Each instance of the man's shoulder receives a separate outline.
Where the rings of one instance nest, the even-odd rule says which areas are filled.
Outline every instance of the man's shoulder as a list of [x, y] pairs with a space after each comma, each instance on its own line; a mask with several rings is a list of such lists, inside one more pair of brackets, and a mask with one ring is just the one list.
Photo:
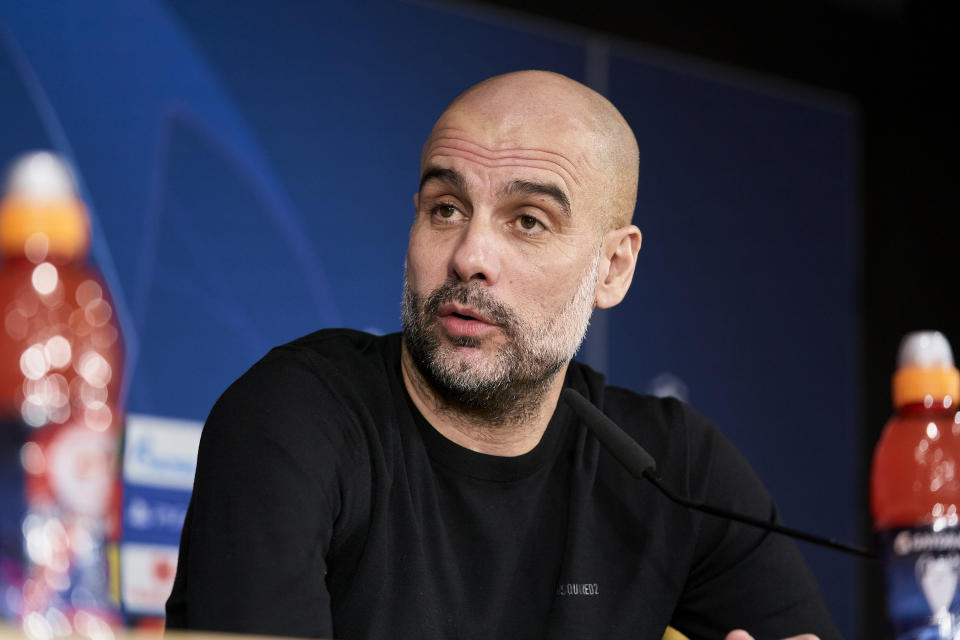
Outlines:
[[655, 457], [681, 454], [686, 456], [691, 449], [714, 449], [718, 440], [724, 440], [723, 436], [714, 424], [702, 414], [685, 402], [674, 397], [643, 394], [620, 386], [606, 385], [603, 376], [581, 363], [577, 363], [568, 380], [575, 386], [583, 386], [593, 403]]
[[252, 405], [298, 407], [302, 410], [324, 407], [328, 410], [355, 397], [359, 403], [373, 392], [382, 399], [389, 395], [386, 389], [398, 375], [400, 344], [399, 334], [378, 336], [350, 329], [323, 329], [271, 349], [268, 353], [231, 384], [218, 401], [218, 405], [227, 404], [240, 407]]
[[376, 336], [348, 329], [334, 329], [316, 332], [273, 349], [227, 388], [214, 405], [204, 427], [205, 439], [222, 447], [277, 447], [297, 458], [308, 455], [327, 456], [330, 452], [363, 451], [363, 438], [375, 433], [395, 412], [399, 374], [394, 369], [400, 365], [391, 362], [393, 350], [399, 350], [399, 338], [395, 336]]
[[322, 329], [273, 348], [243, 375], [238, 382], [253, 378], [261, 382], [274, 381], [281, 384], [285, 383], [288, 377], [305, 376], [312, 378], [329, 379], [347, 384], [351, 381], [367, 379], [372, 375], [384, 375], [395, 369], [399, 364], [400, 343], [399, 334], [379, 336], [351, 329]]
[[268, 357], [289, 358], [303, 357], [321, 359], [327, 361], [343, 359], [359, 364], [366, 360], [373, 362], [382, 362], [393, 355], [399, 358], [400, 334], [376, 335], [349, 328], [331, 328], [316, 331], [274, 348], [268, 353]]
[[567, 384], [577, 389], [586, 396], [607, 415], [625, 429], [631, 432], [638, 428], [645, 430], [678, 428], [690, 421], [709, 424], [706, 419], [684, 402], [674, 397], [643, 394], [626, 388], [614, 385], [607, 385], [603, 375], [582, 363], [573, 361], [568, 375]]
[[714, 429], [711, 423], [685, 403], [673, 397], [663, 397], [637, 393], [631, 390], [615, 386], [607, 386], [604, 390], [604, 412], [657, 458], [672, 453], [679, 453], [698, 443]]
[[657, 396], [639, 393], [629, 389], [613, 385], [604, 386], [604, 410], [609, 413], [627, 414], [629, 416], [640, 414], [645, 418], [668, 423], [682, 418], [690, 407], [680, 400], [670, 396]]

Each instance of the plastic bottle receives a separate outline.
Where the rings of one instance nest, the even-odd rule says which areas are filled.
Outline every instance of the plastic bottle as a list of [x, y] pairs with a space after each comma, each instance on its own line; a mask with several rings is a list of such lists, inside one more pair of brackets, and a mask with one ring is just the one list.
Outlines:
[[883, 558], [886, 587], [887, 616], [893, 638], [939, 639], [960, 637], [960, 518], [960, 415], [956, 407], [960, 394], [960, 375], [955, 367], [949, 343], [940, 332], [918, 332], [907, 334], [901, 343], [897, 368], [892, 381], [893, 401], [896, 412], [887, 423], [874, 453], [871, 477], [871, 511]]
[[98, 639], [113, 637], [112, 628], [120, 623], [117, 543], [120, 537], [120, 502], [119, 449], [122, 431], [122, 412], [119, 395], [124, 350], [109, 295], [100, 275], [87, 261], [90, 237], [88, 213], [76, 193], [72, 176], [65, 164], [52, 153], [38, 152], [23, 156], [11, 166], [0, 207], [0, 485], [0, 616], [19, 621], [28, 637], [38, 640], [69, 634]]

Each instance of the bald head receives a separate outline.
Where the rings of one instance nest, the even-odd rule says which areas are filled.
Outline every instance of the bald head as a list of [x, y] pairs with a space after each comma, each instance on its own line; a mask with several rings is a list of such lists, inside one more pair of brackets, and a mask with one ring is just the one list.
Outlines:
[[530, 70], [496, 76], [471, 87], [455, 99], [439, 118], [424, 147], [421, 172], [426, 165], [428, 156], [451, 131], [482, 132], [482, 148], [493, 154], [509, 154], [511, 149], [542, 150], [542, 162], [554, 165], [564, 178], [577, 186], [582, 202], [571, 202], [572, 208], [590, 212], [600, 230], [605, 231], [630, 224], [636, 202], [638, 171], [638, 146], [632, 131], [620, 112], [605, 98], [591, 89], [565, 76], [551, 72]]

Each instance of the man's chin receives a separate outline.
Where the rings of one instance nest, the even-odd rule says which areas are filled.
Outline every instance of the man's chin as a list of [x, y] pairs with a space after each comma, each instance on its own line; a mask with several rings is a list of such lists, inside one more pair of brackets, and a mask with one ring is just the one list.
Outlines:
[[497, 353], [491, 353], [482, 345], [469, 344], [465, 345], [453, 343], [445, 345], [438, 350], [434, 357], [447, 371], [460, 373], [473, 372], [480, 376], [492, 369], [497, 359]]

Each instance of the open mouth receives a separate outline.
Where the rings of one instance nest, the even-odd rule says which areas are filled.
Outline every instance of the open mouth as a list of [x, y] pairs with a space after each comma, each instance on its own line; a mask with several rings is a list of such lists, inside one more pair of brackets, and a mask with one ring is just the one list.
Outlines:
[[480, 337], [490, 332], [497, 330], [497, 325], [474, 310], [451, 304], [445, 308], [441, 308], [438, 315], [440, 323], [450, 336], [461, 336]]

